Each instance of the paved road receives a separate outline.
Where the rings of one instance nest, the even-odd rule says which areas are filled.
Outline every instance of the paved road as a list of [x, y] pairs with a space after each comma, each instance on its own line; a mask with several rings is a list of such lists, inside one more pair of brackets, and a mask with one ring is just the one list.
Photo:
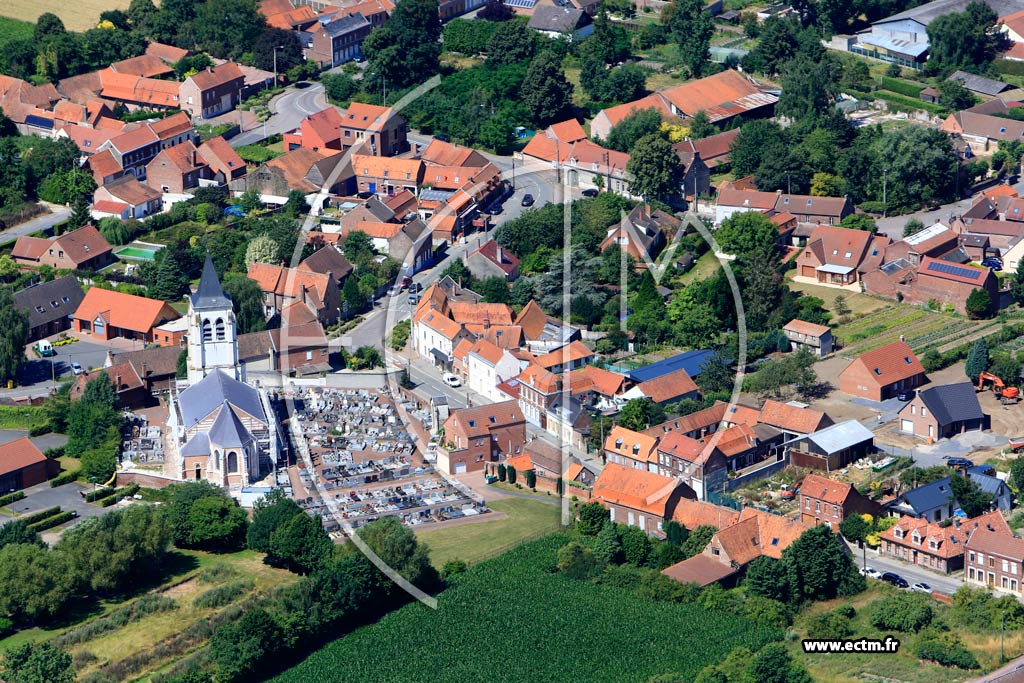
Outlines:
[[[963, 584], [962, 573], [951, 576], [935, 573], [899, 560], [880, 556], [876, 551], [866, 550], [867, 565], [876, 569], [881, 572], [890, 571], [900, 575], [910, 583], [923, 582], [929, 584], [934, 590], [945, 593], [952, 594]], [[864, 567], [863, 553], [861, 549], [851, 546], [851, 550], [856, 564], [860, 568]]]
[[47, 204], [52, 212], [35, 218], [0, 232], [0, 244], [12, 241], [20, 237], [29, 235], [38, 231], [45, 231], [66, 220], [71, 216], [72, 212], [70, 208]]
[[[894, 217], [881, 218], [876, 221], [880, 232], [898, 240], [902, 238], [903, 227], [911, 218], [918, 218], [926, 227], [938, 221], [942, 222], [948, 226], [952, 216], [961, 214], [973, 205], [977, 198], [976, 196], [942, 206], [933, 211], [922, 211], [910, 214]], [[1024, 179], [1012, 186], [1020, 193], [1024, 190]]]
[[297, 128], [302, 119], [309, 115], [323, 110], [327, 105], [323, 84], [313, 83], [308, 88], [298, 89], [293, 86], [289, 87], [284, 93], [273, 98], [268, 106], [273, 114], [265, 123], [247, 132], [239, 134], [230, 140], [230, 144], [235, 147], [256, 143], [274, 134], [280, 134]]
[[19, 386], [13, 389], [0, 389], [0, 396], [14, 399], [49, 395], [55, 384], [52, 379], [60, 380], [72, 377], [71, 362], [78, 362], [86, 371], [103, 366], [107, 355], [108, 347], [88, 341], [79, 341], [72, 344], [55, 348], [57, 355], [49, 358], [38, 358], [31, 352], [27, 353], [28, 360], [23, 366], [19, 374]]

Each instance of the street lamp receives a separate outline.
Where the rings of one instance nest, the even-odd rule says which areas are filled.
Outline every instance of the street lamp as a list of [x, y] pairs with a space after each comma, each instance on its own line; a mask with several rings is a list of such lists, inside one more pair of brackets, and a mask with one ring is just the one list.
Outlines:
[[887, 175], [888, 169], [887, 167], [883, 169], [883, 217], [887, 217]]
[[278, 85], [278, 80], [277, 57], [277, 51], [284, 48], [282, 46], [278, 46], [273, 48], [274, 74], [274, 87], [276, 88]]

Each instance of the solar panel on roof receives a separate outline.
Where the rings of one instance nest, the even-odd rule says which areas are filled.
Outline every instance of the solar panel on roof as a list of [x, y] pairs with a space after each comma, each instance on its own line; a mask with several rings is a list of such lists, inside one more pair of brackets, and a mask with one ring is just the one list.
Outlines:
[[535, 0], [508, 0], [505, 4], [511, 7], [515, 7], [528, 9], [534, 7], [535, 3]]
[[973, 269], [959, 266], [950, 263], [933, 261], [928, 266], [928, 270], [970, 279], [977, 279], [979, 272]]

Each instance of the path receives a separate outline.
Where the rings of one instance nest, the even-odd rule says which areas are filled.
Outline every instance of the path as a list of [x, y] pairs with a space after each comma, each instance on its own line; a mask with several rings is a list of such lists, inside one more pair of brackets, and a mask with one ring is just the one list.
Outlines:
[[65, 221], [71, 216], [72, 212], [70, 208], [44, 203], [49, 208], [51, 212], [14, 226], [0, 232], [0, 244], [15, 240], [20, 237], [27, 236], [37, 232], [50, 230], [56, 225]]

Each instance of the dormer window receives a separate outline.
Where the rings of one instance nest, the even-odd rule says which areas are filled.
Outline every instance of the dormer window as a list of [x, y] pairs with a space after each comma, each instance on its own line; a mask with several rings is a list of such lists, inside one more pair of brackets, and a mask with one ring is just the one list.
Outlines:
[[894, 528], [894, 537], [898, 539], [903, 539], [904, 537], [904, 530], [899, 528]]
[[919, 545], [920, 544], [922, 539], [919, 533], [915, 531], [915, 532], [912, 537], [912, 542]]
[[939, 544], [935, 539], [930, 539], [929, 542], [929, 549], [934, 550], [938, 550]]

